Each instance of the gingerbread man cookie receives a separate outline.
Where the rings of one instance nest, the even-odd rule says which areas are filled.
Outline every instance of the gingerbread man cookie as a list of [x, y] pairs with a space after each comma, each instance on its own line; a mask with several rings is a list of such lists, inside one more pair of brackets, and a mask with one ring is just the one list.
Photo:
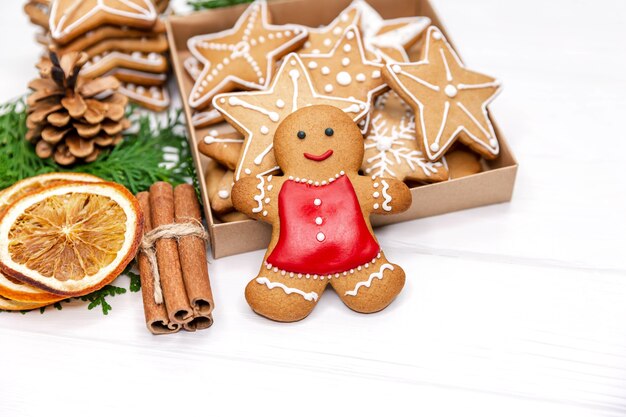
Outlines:
[[467, 69], [451, 46], [437, 27], [431, 26], [427, 32], [427, 37], [421, 61], [412, 63], [397, 63], [387, 64], [384, 71], [384, 78], [388, 83], [414, 110], [417, 117], [418, 136], [422, 142], [422, 148], [431, 161], [439, 160], [457, 139], [487, 159], [495, 159], [499, 153], [499, 143], [497, 139], [487, 111], [487, 105], [493, 100], [500, 90], [500, 83], [494, 78]]
[[235, 24], [234, 28], [220, 32], [192, 37], [188, 41], [188, 48], [192, 55], [204, 66], [193, 87], [189, 99], [190, 106], [195, 109], [206, 108], [216, 94], [233, 90], [237, 88], [252, 90], [261, 90], [267, 88], [270, 83], [276, 62], [285, 55], [300, 48], [308, 38], [308, 33], [303, 27], [295, 25], [272, 25], [266, 0], [257, 0], [249, 6]]
[[324, 104], [339, 107], [349, 114], [354, 121], [359, 122], [365, 117], [368, 109], [366, 103], [351, 98], [340, 98], [319, 94], [313, 86], [308, 70], [297, 54], [292, 53], [285, 58], [274, 79], [270, 88], [264, 91], [243, 92], [220, 94], [213, 101], [214, 107], [223, 114], [226, 120], [244, 135], [245, 141], [235, 174], [235, 179], [278, 171], [273, 149], [273, 138], [279, 124], [294, 111], [305, 106]]
[[307, 316], [319, 300], [326, 286], [330, 284], [345, 304], [357, 312], [369, 313], [382, 310], [400, 293], [405, 281], [405, 273], [400, 267], [388, 261], [374, 236], [369, 219], [370, 214], [390, 214], [405, 211], [411, 205], [411, 195], [407, 186], [400, 181], [392, 179], [375, 179], [357, 174], [363, 158], [363, 138], [356, 123], [343, 111], [333, 106], [315, 105], [296, 110], [278, 126], [274, 139], [276, 160], [285, 175], [246, 177], [236, 182], [231, 194], [234, 207], [248, 216], [268, 222], [273, 226], [272, 237], [259, 274], [246, 287], [246, 299], [255, 312], [271, 319], [284, 322], [297, 321]]

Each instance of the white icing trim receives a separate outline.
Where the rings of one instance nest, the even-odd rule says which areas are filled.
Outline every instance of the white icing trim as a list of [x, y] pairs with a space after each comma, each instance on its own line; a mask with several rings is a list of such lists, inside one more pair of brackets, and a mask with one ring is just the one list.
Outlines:
[[[128, 63], [141, 65], [151, 67], [155, 70], [162, 66], [166, 65], [166, 60], [161, 54], [155, 53], [144, 54], [142, 53], [135, 53], [131, 54], [118, 51], [113, 51], [102, 55], [97, 55], [89, 59], [83, 67], [81, 74], [87, 76], [92, 73], [97, 71], [110, 64], [115, 67], [122, 67], [129, 64]], [[116, 64], [111, 62], [117, 60], [123, 61], [119, 64]], [[149, 56], [158, 57], [157, 59], [150, 59]]]
[[381, 191], [384, 198], [384, 203], [383, 201], [382, 206], [383, 210], [387, 211], [391, 211], [393, 209], [392, 208], [389, 204], [392, 200], [391, 194], [390, 196], [387, 192], [389, 188], [388, 184], [384, 179], [380, 181], [383, 185], [383, 186]]
[[374, 280], [372, 279], [377, 279], [382, 280], [383, 276], [385, 270], [389, 270], [394, 271], [394, 266], [388, 263], [384, 263], [381, 267], [379, 271], [375, 273], [373, 273], [369, 276], [368, 280], [359, 282], [355, 285], [354, 289], [350, 291], [346, 291], [345, 294], [347, 296], [357, 296], [359, 288], [363, 287], [369, 288]]
[[268, 278], [264, 277], [257, 277], [256, 282], [262, 285], [266, 285], [270, 290], [276, 288], [280, 288], [288, 295], [293, 294], [297, 294], [302, 296], [305, 300], [310, 301], [318, 301], [318, 295], [315, 291], [308, 292], [308, 293], [296, 288], [288, 287], [282, 283], [278, 282], [271, 282]]
[[[166, 88], [156, 86], [144, 87], [146, 91], [158, 92], [151, 96], [147, 96], [138, 92], [137, 93], [137, 88], [142, 86], [136, 86], [131, 83], [122, 83], [117, 91], [138, 102], [162, 108], [168, 107], [170, 103], [170, 99], [169, 94]], [[155, 97], [157, 95], [160, 97]]]
[[[200, 107], [215, 95], [223, 91], [225, 86], [231, 83], [236, 83], [248, 89], [263, 90], [267, 88], [272, 78], [272, 69], [274, 65], [274, 57], [280, 57], [283, 52], [291, 48], [309, 35], [305, 27], [291, 24], [283, 25], [273, 25], [268, 23], [268, 14], [266, 0], [255, 0], [243, 13], [236, 22], [234, 27], [220, 32], [192, 37], [187, 42], [188, 48], [192, 55], [202, 63], [204, 67], [191, 92], [188, 103], [195, 108]], [[248, 25], [251, 18], [255, 18], [259, 13], [262, 27], [269, 31], [292, 31], [296, 35], [289, 41], [284, 43], [266, 55], [267, 65], [263, 73], [247, 51], [242, 55], [233, 49], [229, 62], [241, 56], [251, 64], [257, 73], [261, 72], [258, 82], [244, 80], [235, 75], [228, 74], [210, 91], [203, 92], [200, 97], [194, 100], [194, 95], [198, 92], [202, 81], [212, 72], [211, 62], [198, 51], [202, 44], [210, 44], [214, 41], [237, 33], [243, 25]], [[243, 41], [249, 45], [245, 32]], [[227, 45], [225, 44], [215, 43], [215, 45]], [[247, 55], [251, 60], [246, 59]]]
[[[474, 143], [480, 146], [493, 155], [499, 155], [499, 144], [487, 111], [487, 107], [500, 92], [500, 82], [496, 80], [490, 82], [474, 84], [453, 84], [453, 80], [449, 80], [450, 84], [461, 90], [488, 88], [496, 88], [495, 92], [480, 106], [487, 125], [487, 129], [479, 123], [475, 115], [471, 114], [461, 103], [457, 102], [457, 107], [466, 114], [486, 137], [482, 139], [475, 135], [464, 125], [460, 125], [446, 138], [441, 138], [447, 121], [447, 112], [442, 119], [438, 135], [433, 140], [427, 136], [424, 109], [426, 104], [421, 101], [415, 92], [405, 87], [397, 76], [401, 74], [433, 90], [445, 95], [443, 90], [403, 70], [404, 67], [411, 68], [431, 64], [428, 59], [432, 41], [442, 42], [441, 52], [445, 47], [458, 66], [463, 69], [467, 70], [466, 66], [462, 63], [455, 51], [437, 27], [432, 26], [428, 29], [426, 43], [424, 49], [424, 60], [414, 63], [403, 64], [401, 63], [387, 64], [388, 73], [418, 107], [421, 132], [425, 152], [430, 160], [438, 160], [455, 140], [460, 132], [464, 132]], [[449, 104], [443, 108], [449, 110], [451, 106]], [[446, 95], [446, 104], [450, 98]], [[434, 38], [438, 34], [439, 40]]]
[[[314, 104], [316, 100], [325, 100], [325, 104], [329, 104], [342, 109], [346, 112], [357, 113], [351, 118], [355, 121], [362, 119], [369, 111], [369, 104], [353, 99], [345, 99], [318, 94], [314, 88], [308, 71], [299, 56], [294, 52], [286, 56], [276, 74], [269, 89], [265, 91], [228, 93], [215, 96], [213, 100], [213, 106], [245, 132], [245, 140], [239, 165], [235, 173], [235, 179], [240, 180], [242, 172], [248, 175], [246, 169], [251, 169], [246, 166], [251, 143], [256, 139], [257, 126], [248, 127], [245, 123], [233, 115], [223, 104], [232, 103], [231, 99], [236, 98], [235, 102], [249, 109], [265, 115], [272, 121], [268, 134], [263, 136], [272, 137], [279, 122], [292, 113], [293, 103], [299, 108]], [[282, 81], [283, 77], [288, 76], [293, 81], [293, 71], [296, 71], [303, 76], [297, 80], [305, 80], [309, 90], [308, 92], [312, 99], [300, 100], [303, 91], [294, 91], [290, 100], [292, 106], [287, 106], [281, 101], [282, 107], [275, 104], [279, 102], [273, 98], [270, 105], [275, 107], [276, 111], [261, 108], [246, 102], [244, 98], [251, 97], [273, 96], [280, 94], [280, 100], [286, 100], [284, 91], [278, 92], [277, 88]], [[264, 156], [269, 154], [268, 148], [273, 146], [270, 140], [268, 144], [263, 150]], [[278, 115], [278, 120], [274, 122], [270, 115]], [[250, 162], [254, 162], [260, 155], [256, 155]]]
[[[101, 12], [105, 12], [112, 15], [132, 19], [150, 21], [155, 21], [157, 17], [157, 13], [151, 0], [116, 0], [120, 3], [134, 9], [137, 13], [116, 9], [106, 4], [104, 0], [98, 0], [95, 6], [91, 8], [88, 12], [81, 16], [72, 23], [65, 25], [68, 18], [85, 0], [76, 0], [72, 5], [68, 7], [56, 23], [59, 5], [63, 2], [57, 0], [52, 2], [49, 21], [50, 33], [53, 39], [57, 40], [67, 35], [78, 28], [95, 15]], [[132, 1], [142, 2], [145, 8], [143, 8]]]
[[[326, 275], [306, 274], [305, 279], [313, 278], [315, 280], [319, 279], [322, 280], [326, 279], [326, 278], [330, 280], [334, 275], [335, 278], [339, 278], [342, 276], [346, 276], [349, 274], [353, 274], [357, 271], [360, 271], [364, 268], [368, 268], [370, 264], [375, 264], [377, 260], [381, 258], [381, 252], [379, 251], [377, 255], [369, 262], [348, 270]], [[271, 271], [272, 267], [274, 272], [278, 272], [280, 271], [282, 275], [289, 274], [291, 278], [293, 275], [298, 275], [298, 279], [303, 277], [303, 273], [300, 273], [293, 271], [280, 270], [272, 265], [265, 261], [264, 263], [267, 269]]]

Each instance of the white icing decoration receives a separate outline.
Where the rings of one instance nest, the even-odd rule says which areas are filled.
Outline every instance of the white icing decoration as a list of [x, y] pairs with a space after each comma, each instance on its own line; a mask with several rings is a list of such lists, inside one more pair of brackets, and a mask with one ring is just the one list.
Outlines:
[[316, 206], [320, 206], [322, 202], [321, 203], [321, 199], [317, 198], [315, 199], [314, 200], [314, 205]]
[[346, 57], [344, 57], [341, 62], [342, 64], [342, 66], [346, 66], [350, 65], [350, 59]]
[[358, 282], [355, 286], [353, 290], [349, 291], [346, 291], [345, 295], [354, 296], [358, 295], [358, 290], [362, 287], [369, 288], [375, 278], [376, 279], [383, 280], [384, 270], [389, 270], [393, 271], [394, 269], [393, 265], [389, 264], [390, 263], [386, 263], [381, 266], [380, 271], [370, 274], [369, 278], [365, 281]]
[[322, 66], [321, 72], [323, 75], [327, 75], [331, 72], [329, 67], [325, 66], [323, 68]]
[[389, 186], [388, 183], [384, 180], [380, 180], [383, 185], [382, 190], [382, 194], [384, 198], [384, 203], [383, 201], [382, 206], [383, 210], [387, 211], [391, 211], [392, 209], [390, 205], [388, 204], [392, 201], [392, 197], [387, 193], [388, 188], [389, 190]]
[[359, 82], [364, 82], [366, 80], [366, 76], [362, 73], [358, 73], [355, 77], [355, 79]]
[[342, 71], [337, 74], [336, 79], [337, 83], [343, 86], [345, 86], [349, 85], [352, 81], [351, 75], [347, 72], [346, 71]]
[[257, 207], [251, 209], [253, 210], [250, 210], [254, 213], [258, 213], [262, 211], [263, 209], [263, 200], [265, 197], [265, 191], [264, 187], [265, 181], [263, 176], [261, 175], [260, 175], [256, 177], [260, 180], [256, 187], [260, 192], [259, 194], [254, 196], [253, 198], [257, 203]]
[[157, 70], [166, 65], [166, 60], [162, 55], [156, 54], [150, 58], [150, 55], [146, 55], [138, 52], [131, 54], [118, 51], [112, 51], [101, 57], [97, 55], [91, 58], [91, 65], [81, 70], [81, 75], [87, 75], [100, 71], [104, 68], [112, 67], [112, 71], [117, 67], [122, 67], [130, 65], [139, 65], [151, 67], [152, 70]]
[[165, 108], [169, 107], [170, 103], [170, 98], [167, 90], [160, 87], [157, 87], [158, 94], [154, 94], [155, 89], [150, 91], [150, 96], [144, 95], [137, 92], [132, 84], [123, 84], [123, 82], [117, 91], [125, 95], [130, 98], [139, 103], [143, 103], [160, 108]]
[[445, 94], [449, 97], [452, 98], [454, 98], [457, 94], [458, 92], [456, 87], [450, 84], [448, 84], [444, 89]]
[[315, 223], [318, 225], [322, 225], [323, 221], [323, 219], [322, 218], [318, 216], [317, 218], [316, 216]]
[[285, 104], [285, 103], [282, 99], [278, 99], [276, 102], [276, 107], [278, 107], [280, 109], [284, 108]]
[[243, 171], [248, 175], [250, 175], [251, 174], [251, 170], [248, 168], [247, 168]]
[[317, 301], [318, 297], [317, 293], [312, 291], [310, 292], [305, 292], [299, 289], [295, 288], [288, 287], [284, 284], [279, 282], [271, 282], [268, 278], [264, 277], [257, 277], [256, 282], [262, 285], [266, 285], [270, 290], [276, 288], [280, 288], [288, 295], [293, 294], [297, 294], [302, 296], [305, 300], [310, 301]]
[[347, 53], [351, 51], [351, 45], [349, 44], [344, 44], [343, 49], [343, 51]]
[[253, 105], [246, 102], [242, 100], [237, 97], [232, 96], [227, 100], [231, 106], [236, 106], [238, 105], [248, 109], [257, 111], [268, 116], [272, 122], [277, 122], [280, 118], [277, 112], [270, 111], [266, 110], [258, 106]]
[[269, 133], [269, 128], [266, 126], [261, 126], [260, 131], [261, 133], [265, 135]]
[[330, 93], [332, 92], [334, 88], [333, 88], [332, 84], [326, 84], [324, 88], [324, 90], [326, 93]]
[[308, 68], [311, 69], [315, 69], [319, 66], [318, 65], [315, 61], [312, 61], [308, 63]]
[[[383, 117], [381, 113], [377, 113], [371, 121], [370, 130], [365, 138], [364, 150], [375, 149], [379, 152], [366, 159], [365, 163], [369, 165], [365, 172], [373, 178], [382, 177], [398, 177], [394, 166], [405, 163], [413, 172], [420, 169], [427, 178], [436, 173], [444, 166], [441, 162], [432, 162], [427, 160], [421, 151], [417, 150], [411, 142], [415, 141], [415, 124], [413, 115], [407, 115], [390, 127], [388, 123]], [[378, 188], [378, 183], [374, 183], [374, 188]]]
[[208, 135], [203, 138], [203, 140], [206, 144], [221, 143], [243, 143], [243, 141], [245, 140], [241, 139], [221, 138], [217, 136], [218, 132], [216, 131], [211, 131]]
[[316, 235], [316, 239], [320, 242], [323, 242], [325, 240], [326, 236], [325, 237], [324, 233], [320, 232]]
[[227, 190], [219, 190], [218, 193], [219, 198], [223, 199], [227, 199], [230, 195], [230, 192]]

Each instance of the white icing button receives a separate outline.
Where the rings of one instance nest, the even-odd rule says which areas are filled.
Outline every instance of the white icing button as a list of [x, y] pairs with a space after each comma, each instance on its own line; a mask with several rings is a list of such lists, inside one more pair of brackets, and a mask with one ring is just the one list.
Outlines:
[[351, 45], [347, 44], [346, 43], [343, 47], [344, 52], [346, 52], [346, 53], [351, 51]]
[[222, 199], [227, 199], [229, 197], [230, 193], [229, 194], [228, 190], [221, 190], [218, 192], [218, 196]]
[[324, 40], [323, 43], [324, 46], [330, 46], [332, 43], [331, 39], [328, 38]]
[[248, 168], [247, 168], [244, 170], [245, 174], [249, 175], [251, 174], [251, 170]]
[[329, 93], [333, 91], [333, 87], [332, 84], [326, 84], [324, 88], [325, 92]]
[[377, 203], [376, 202], [373, 206], [374, 209], [378, 209], [379, 208], [379, 204]]
[[285, 103], [282, 99], [278, 99], [276, 102], [276, 106], [281, 109], [285, 107]]
[[373, 185], [374, 188], [378, 188], [379, 187], [379, 183], [377, 182], [376, 181]]
[[380, 193], [376, 191], [376, 192], [373, 193], [373, 197], [376, 198], [378, 198], [380, 195]]
[[337, 74], [336, 79], [337, 83], [343, 86], [346, 86], [350, 84], [352, 80], [351, 76], [348, 72], [344, 71], [342, 71]]
[[401, 72], [401, 68], [398, 64], [392, 66], [392, 70], [396, 73], [397, 73]]
[[491, 138], [489, 141], [490, 145], [494, 148], [496, 148], [498, 144], [498, 142], [495, 138]]
[[439, 145], [436, 143], [432, 143], [430, 146], [431, 151], [436, 152], [439, 150]]
[[452, 98], [456, 96], [458, 91], [456, 87], [450, 84], [446, 86], [444, 90], [445, 94], [449, 97]]
[[313, 61], [311, 61], [310, 63], [309, 61], [308, 68], [311, 69], [316, 69], [318, 66], [317, 62]]
[[372, 78], [377, 79], [381, 77], [381, 72], [378, 70], [376, 70], [372, 72]]
[[345, 66], [351, 65], [350, 64], [350, 59], [346, 57], [342, 59], [342, 65]]
[[437, 31], [433, 31], [432, 35], [433, 39], [438, 40], [440, 40], [442, 38], [442, 34], [441, 33]]
[[325, 66], [323, 68], [322, 66], [321, 72], [323, 75], [327, 75], [331, 72], [329, 67]]
[[337, 27], [333, 29], [333, 35], [338, 36], [341, 34], [341, 28], [339, 27]]
[[323, 221], [324, 220], [320, 217], [316, 217], [315, 222], [318, 225], [322, 225]]
[[263, 134], [268, 134], [269, 132], [269, 128], [266, 126], [261, 126], [260, 131]]
[[320, 242], [324, 241], [325, 240], [325, 236], [324, 233], [320, 232], [316, 235], [316, 239]]
[[314, 201], [314, 205], [316, 206], [320, 206], [322, 202], [321, 199], [317, 198]]
[[366, 76], [362, 73], [358, 73], [355, 78], [358, 82], [364, 82], [366, 80]]

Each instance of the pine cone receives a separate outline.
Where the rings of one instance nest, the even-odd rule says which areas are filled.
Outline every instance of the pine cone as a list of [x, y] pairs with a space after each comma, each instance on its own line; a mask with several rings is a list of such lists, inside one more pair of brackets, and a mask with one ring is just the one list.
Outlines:
[[96, 159], [101, 150], [115, 145], [122, 140], [122, 132], [130, 126], [130, 122], [125, 118], [125, 110], [128, 100], [126, 96], [116, 92], [120, 84], [113, 76], [90, 79], [79, 77], [80, 69], [89, 57], [84, 53], [73, 52], [65, 55], [59, 59], [55, 53], [50, 53], [50, 59], [43, 58], [38, 65], [40, 77], [30, 82], [29, 87], [34, 91], [27, 99], [28, 110], [26, 139], [34, 144], [37, 155], [42, 158], [52, 157], [59, 165], [68, 165], [78, 162], [90, 162]]

